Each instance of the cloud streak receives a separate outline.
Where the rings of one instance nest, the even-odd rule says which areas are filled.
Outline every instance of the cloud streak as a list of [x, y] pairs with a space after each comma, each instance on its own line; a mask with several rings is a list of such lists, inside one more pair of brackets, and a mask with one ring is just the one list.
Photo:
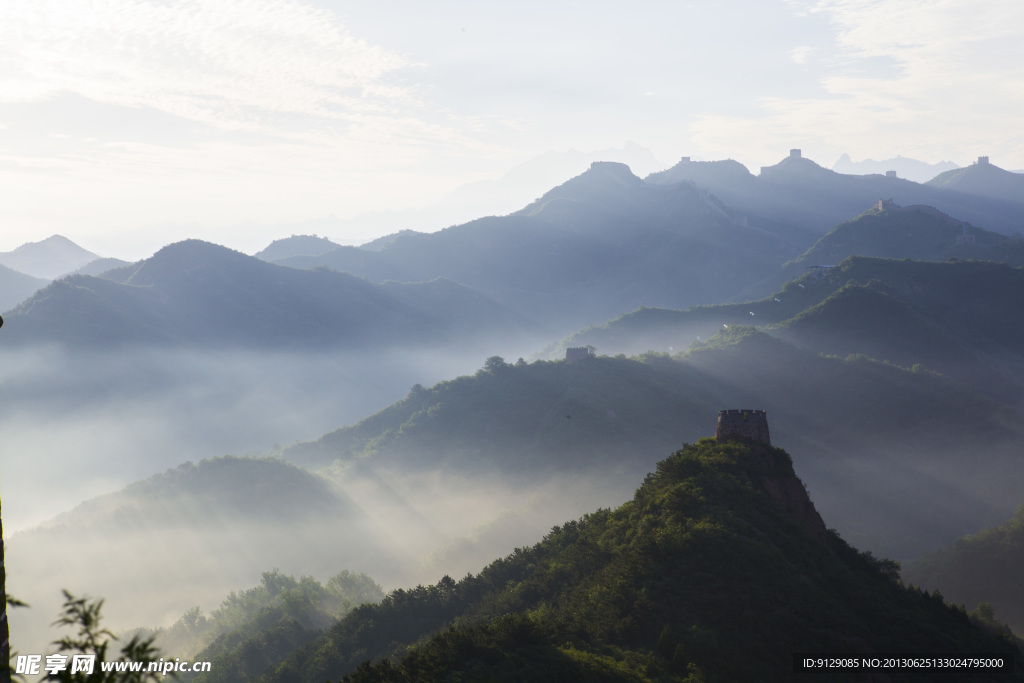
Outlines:
[[[834, 31], [828, 56], [817, 59], [826, 71], [818, 77], [824, 96], [799, 98], [767, 97], [760, 99], [757, 115], [728, 116], [712, 113], [699, 117], [692, 126], [696, 138], [707, 147], [721, 149], [747, 145], [763, 159], [777, 158], [786, 142], [830, 155], [852, 148], [867, 156], [900, 153], [930, 157], [929, 151], [941, 144], [934, 137], [939, 129], [962, 162], [990, 150], [1012, 157], [1024, 150], [1024, 137], [1006, 140], [1005, 130], [1020, 130], [1011, 124], [1024, 104], [1024, 46], [1019, 39], [1019, 27], [1024, 25], [1024, 5], [1006, 0], [975, 2], [944, 0], [926, 3], [903, 0], [823, 0], [790, 4], [797, 13], [825, 15]], [[789, 53], [795, 62], [804, 64], [808, 49], [801, 45]]]
[[137, 107], [146, 106], [226, 129], [261, 129], [281, 114], [296, 114], [340, 120], [370, 113], [388, 113], [398, 106], [417, 104], [411, 88], [400, 83], [395, 72], [415, 66], [405, 58], [351, 36], [332, 14], [294, 2], [262, 0], [228, 0], [211, 4], [195, 0], [161, 3], [134, 0], [22, 1], [7, 4], [0, 30], [4, 65], [1, 97], [9, 101], [39, 100], [68, 90], [101, 102]]

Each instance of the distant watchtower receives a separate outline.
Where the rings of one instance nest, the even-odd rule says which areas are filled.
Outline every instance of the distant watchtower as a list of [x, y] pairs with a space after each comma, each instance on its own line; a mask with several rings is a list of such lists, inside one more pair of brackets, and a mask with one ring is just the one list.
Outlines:
[[566, 350], [565, 361], [570, 364], [583, 359], [594, 357], [594, 350], [590, 347], [568, 347]]
[[798, 159], [802, 157], [801, 149], [797, 148], [792, 148], [794, 149], [790, 149], [789, 157], [792, 158]]
[[979, 156], [977, 161], [977, 165], [989, 165], [989, 157], [987, 156]]
[[716, 436], [717, 441], [733, 440], [746, 441], [759, 441], [771, 445], [765, 410], [732, 409], [734, 410], [719, 410]]

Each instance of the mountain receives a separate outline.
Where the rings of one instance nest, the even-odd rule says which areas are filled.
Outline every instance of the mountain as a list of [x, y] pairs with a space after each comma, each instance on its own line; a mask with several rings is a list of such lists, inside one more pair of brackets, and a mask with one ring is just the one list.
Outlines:
[[[433, 585], [394, 591], [379, 604], [356, 608], [316, 640], [298, 649], [255, 681], [344, 681], [537, 680], [582, 681], [793, 680], [795, 653], [847, 653], [858, 657], [891, 653], [999, 653], [1021, 670], [1021, 652], [1008, 640], [971, 623], [962, 607], [945, 604], [941, 596], [904, 587], [898, 580], [898, 564], [857, 551], [824, 525], [785, 451], [766, 445], [703, 439], [660, 462], [629, 502], [613, 510], [603, 509], [553, 528], [538, 545], [520, 549], [457, 582], [446, 576]], [[1008, 680], [1005, 673], [978, 672], [972, 680]], [[210, 674], [195, 681], [234, 680], [228, 676]], [[863, 679], [860, 670], [848, 680]]]
[[47, 285], [48, 280], [34, 277], [17, 271], [0, 264], [0, 311], [5, 312], [13, 308], [39, 290]]
[[381, 286], [351, 275], [325, 270], [305, 271], [274, 265], [216, 245], [193, 240], [170, 245], [137, 265], [123, 283], [97, 277], [73, 276], [54, 282], [11, 312], [4, 339], [11, 345], [55, 342], [77, 347], [103, 347], [146, 344], [169, 346], [231, 346], [257, 348], [301, 349], [404, 345], [414, 338], [420, 346], [450, 341], [465, 346], [480, 337], [498, 334], [513, 336], [534, 330], [530, 323], [466, 287], [443, 282]]
[[42, 241], [24, 244], [12, 251], [0, 253], [0, 264], [38, 278], [53, 279], [76, 270], [99, 257], [95, 254], [84, 249], [65, 237], [58, 235], [54, 235]]
[[[174, 655], [182, 659], [219, 660], [218, 675], [228, 671], [254, 677], [271, 665], [276, 664], [297, 647], [317, 637], [321, 631], [356, 606], [381, 600], [385, 596], [380, 586], [368, 576], [343, 570], [323, 583], [307, 575], [298, 580], [275, 570], [262, 573], [260, 584], [252, 588], [230, 593], [216, 609], [204, 614], [198, 605], [189, 609], [170, 628], [156, 630], [157, 644], [165, 656]], [[277, 640], [288, 644], [280, 654], [268, 650], [265, 644]], [[263, 652], [254, 668], [251, 655], [256, 650]]]
[[1024, 194], [1024, 174], [1008, 171], [990, 163], [988, 157], [979, 157], [978, 161], [970, 166], [945, 172], [928, 181], [927, 185], [938, 189], [955, 191], [1010, 202], [1020, 202]]
[[959, 168], [957, 164], [947, 161], [932, 164], [901, 156], [880, 161], [869, 159], [858, 162], [853, 162], [849, 155], [844, 153], [832, 166], [831, 170], [844, 174], [859, 175], [879, 174], [884, 175], [889, 172], [895, 172], [897, 176], [920, 183], [924, 183], [941, 173]]
[[70, 274], [81, 275], [100, 276], [109, 271], [132, 266], [130, 262], [115, 258], [97, 258], [74, 271]]
[[144, 623], [169, 623], [188, 606], [220, 600], [232, 589], [249, 581], [270, 566], [291, 573], [331, 575], [343, 567], [390, 578], [396, 557], [382, 540], [382, 529], [350, 498], [325, 479], [278, 460], [228, 457], [191, 462], [85, 502], [39, 526], [8, 536], [6, 542], [9, 589], [34, 607], [18, 618], [21, 642], [41, 647], [53, 637], [47, 627], [57, 609], [61, 587], [74, 593], [107, 596], [107, 615], [120, 629]]
[[474, 288], [520, 314], [534, 316], [550, 327], [565, 330], [644, 304], [676, 305], [727, 300], [770, 274], [804, 248], [735, 218], [727, 207], [691, 185], [655, 186], [645, 183], [621, 163], [594, 163], [589, 171], [553, 189], [528, 206], [510, 216], [485, 218], [430, 234], [399, 233], [377, 251], [346, 246], [319, 257], [285, 259], [279, 263], [302, 268], [323, 266], [375, 280], [418, 281], [443, 277]]
[[[932, 262], [851, 257], [836, 265], [808, 272], [765, 299], [745, 303], [691, 308], [685, 311], [643, 308], [596, 327], [583, 329], [547, 351], [553, 354], [563, 347], [593, 345], [603, 353], [633, 353], [649, 350], [685, 349], [695, 340], [706, 339], [729, 325], [758, 325], [771, 334], [815, 352], [840, 355], [861, 354], [907, 367], [919, 364], [955, 378], [974, 390], [1002, 401], [1016, 402], [1024, 393], [1024, 384], [1019, 379], [1024, 371], [1024, 328], [1019, 323], [1024, 312], [1018, 293], [1024, 285], [1024, 269], [985, 261]], [[849, 228], [856, 239], [858, 226], [886, 226], [886, 215], [868, 215]], [[926, 212], [916, 215], [928, 224], [934, 218]]]
[[880, 202], [877, 206], [837, 226], [819, 240], [803, 254], [784, 266], [780, 278], [780, 282], [797, 278], [808, 268], [823, 265], [834, 265], [851, 256], [940, 261], [951, 259], [972, 259], [1004, 262], [1016, 266], [1024, 265], [1024, 239], [1016, 239], [967, 224], [928, 206], [914, 206], [902, 207], [890, 202]]
[[471, 182], [459, 186], [436, 201], [419, 207], [361, 213], [346, 219], [322, 220], [314, 224], [292, 226], [294, 230], [315, 228], [317, 233], [363, 239], [369, 236], [411, 230], [429, 232], [445, 227], [462, 224], [484, 216], [502, 216], [516, 211], [554, 186], [584, 172], [594, 162], [606, 161], [623, 163], [645, 174], [664, 167], [648, 149], [627, 141], [622, 147], [591, 151], [568, 150], [563, 152], [551, 151], [513, 167], [499, 177]]
[[326, 238], [313, 235], [292, 235], [291, 237], [276, 240], [255, 255], [255, 257], [265, 261], [271, 262], [296, 256], [318, 256], [333, 250], [341, 246]]
[[[906, 370], [861, 356], [844, 359], [821, 356], [753, 329], [733, 326], [697, 349], [673, 358], [658, 354], [635, 359], [598, 357], [569, 364], [563, 361], [507, 364], [493, 358], [478, 374], [414, 390], [403, 400], [356, 424], [284, 449], [280, 456], [309, 468], [318, 467], [343, 480], [369, 472], [384, 480], [448, 475], [476, 481], [498, 480], [528, 490], [569, 475], [580, 481], [629, 482], [651, 468], [660, 450], [699, 438], [707, 414], [722, 405], [757, 405], [771, 410], [774, 431], [790, 448], [838, 528], [872, 550], [907, 558], [950, 542], [979, 524], [992, 523], [995, 505], [1004, 515], [1016, 505], [1016, 486], [1024, 485], [1024, 468], [1013, 453], [1023, 434], [1013, 409], [932, 372]], [[624, 495], [628, 491], [611, 487], [609, 495]]]
[[963, 220], [1008, 234], [1024, 230], [1024, 194], [995, 198], [966, 192], [959, 188], [930, 183], [924, 185], [900, 178], [877, 175], [846, 175], [826, 169], [801, 155], [799, 150], [792, 150], [791, 155], [775, 165], [763, 167], [756, 177], [736, 161], [696, 162], [685, 156], [676, 166], [647, 177], [649, 183], [663, 185], [690, 182], [709, 191], [739, 214], [753, 221], [780, 226], [777, 230], [800, 230], [820, 237], [836, 225], [862, 213], [882, 199], [890, 199], [901, 205], [927, 205]]
[[1024, 504], [1011, 519], [1001, 525], [965, 536], [949, 546], [936, 551], [907, 564], [903, 570], [904, 579], [929, 589], [939, 590], [950, 599], [965, 604], [970, 610], [984, 603], [990, 604], [999, 618], [1011, 626], [1018, 634], [1024, 632], [1024, 586], [1020, 579], [1020, 571], [1024, 563]]

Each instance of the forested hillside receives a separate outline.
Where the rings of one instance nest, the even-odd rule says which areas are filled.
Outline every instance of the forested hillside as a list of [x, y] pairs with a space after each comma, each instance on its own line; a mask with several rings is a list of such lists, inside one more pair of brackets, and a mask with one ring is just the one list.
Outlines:
[[1024, 303], [1017, 293], [1024, 290], [1024, 269], [1005, 264], [981, 261], [937, 262], [851, 257], [835, 266], [805, 274], [790, 282], [773, 295], [757, 301], [691, 308], [685, 311], [643, 308], [599, 326], [583, 329], [547, 351], [551, 356], [568, 346], [593, 345], [603, 353], [638, 353], [646, 350], [677, 351], [717, 333], [723, 326], [752, 325], [810, 351], [835, 355], [861, 354], [905, 367], [918, 365], [947, 375], [977, 391], [1001, 401], [1016, 400], [1024, 394], [1024, 373]]
[[941, 590], [949, 599], [964, 603], [970, 610], [986, 602], [992, 607], [997, 618], [1009, 624], [1018, 635], [1024, 633], [1024, 584], [1021, 580], [1021, 570], [1024, 565], [1024, 504], [1011, 519], [998, 526], [967, 535], [949, 546], [928, 554], [904, 567], [903, 575], [906, 580], [930, 589]]
[[886, 204], [881, 208], [875, 207], [846, 222], [841, 223], [820, 239], [802, 255], [785, 265], [779, 276], [780, 282], [797, 278], [808, 268], [825, 265], [836, 265], [850, 256], [937, 261], [953, 259], [970, 259], [1004, 262], [1014, 266], [1024, 265], [1024, 240], [970, 225], [930, 207], [917, 205], [903, 207], [893, 204]]
[[[403, 400], [355, 425], [285, 449], [281, 455], [311, 468], [332, 465], [333, 476], [346, 477], [369, 471], [384, 479], [438, 471], [532, 485], [569, 473], [615, 480], [640, 476], [657, 462], [657, 453], [705, 434], [709, 419], [721, 406], [755, 406], [768, 408], [775, 434], [789, 445], [811, 485], [827, 505], [831, 521], [862, 546], [903, 557], [947, 543], [979, 523], [992, 523], [993, 503], [1006, 515], [1017, 505], [1015, 485], [1024, 484], [1024, 469], [1013, 455], [1012, 443], [1021, 436], [1011, 409], [966, 390], [963, 386], [926, 370], [910, 371], [863, 357], [824, 357], [750, 328], [730, 327], [706, 344], [676, 358], [654, 355], [636, 359], [598, 357], [571, 364], [560, 361], [510, 364], [494, 358], [479, 373], [426, 388], [417, 387]], [[986, 506], [975, 503], [980, 494], [988, 497]]]
[[[1021, 655], [1010, 642], [973, 625], [961, 607], [944, 604], [943, 598], [901, 586], [896, 564], [857, 551], [823, 525], [784, 451], [766, 446], [704, 439], [661, 462], [625, 506], [601, 510], [554, 528], [538, 545], [520, 550], [457, 582], [446, 576], [433, 586], [394, 591], [380, 605], [360, 607], [257, 681], [372, 681], [517, 680], [602, 681], [792, 680], [794, 652], [1002, 652], [1020, 667]], [[973, 680], [1008, 680], [982, 674]], [[863, 680], [861, 672], [845, 680]]]

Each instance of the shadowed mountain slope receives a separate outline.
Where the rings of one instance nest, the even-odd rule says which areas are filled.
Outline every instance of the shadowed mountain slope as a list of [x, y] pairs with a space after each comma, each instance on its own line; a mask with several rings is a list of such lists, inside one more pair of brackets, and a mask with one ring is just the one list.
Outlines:
[[809, 266], [834, 265], [851, 256], [938, 261], [944, 261], [952, 258], [985, 260], [1008, 263], [1014, 266], [1024, 265], [1024, 240], [1011, 238], [1001, 234], [970, 226], [931, 207], [923, 206], [903, 207], [887, 204], [880, 209], [875, 207], [852, 220], [839, 225], [817, 242], [803, 254], [784, 266], [779, 282], [798, 278]]
[[193, 240], [170, 245], [128, 270], [120, 269], [123, 282], [77, 275], [53, 283], [11, 312], [4, 340], [13, 345], [55, 342], [78, 347], [143, 344], [198, 346], [229, 345], [256, 348], [355, 348], [371, 345], [403, 345], [416, 338], [418, 344], [470, 341], [477, 335], [518, 334], [535, 329], [530, 323], [466, 287], [444, 282], [381, 286], [353, 276], [323, 269], [307, 271], [277, 266], [213, 244]]
[[909, 367], [919, 363], [955, 378], [984, 393], [1007, 401], [1022, 394], [1024, 387], [1019, 379], [1024, 366], [1024, 303], [1018, 293], [1024, 290], [1024, 269], [984, 261], [928, 262], [852, 257], [833, 267], [808, 273], [782, 287], [777, 293], [760, 301], [693, 308], [688, 310], [640, 309], [597, 327], [582, 330], [564, 341], [559, 347], [593, 345], [605, 353], [633, 353], [649, 349], [665, 350], [685, 348], [696, 339], [710, 337], [727, 325], [757, 325], [800, 346], [823, 353], [845, 355], [857, 353]]
[[798, 228], [820, 235], [840, 223], [860, 214], [882, 199], [891, 199], [900, 205], [928, 205], [976, 225], [982, 225], [1008, 234], [1024, 230], [1024, 192], [1014, 196], [993, 198], [967, 192], [952, 186], [921, 184], [899, 178], [876, 175], [845, 175], [824, 168], [810, 160], [797, 155], [786, 158], [776, 165], [762, 168], [757, 177], [736, 161], [693, 162], [686, 158], [671, 168], [647, 177], [647, 183], [662, 185], [689, 182], [706, 189], [741, 214], [750, 218]]
[[0, 264], [0, 311], [6, 312], [14, 307], [48, 284], [48, 280], [30, 276]]
[[1009, 624], [1017, 634], [1024, 632], [1024, 584], [1021, 580], [1021, 568], [1024, 564], [1024, 504], [1011, 519], [997, 527], [983, 530], [960, 539], [950, 546], [929, 554], [907, 565], [903, 571], [904, 579], [930, 590], [939, 590], [951, 600], [964, 603], [969, 610], [983, 603], [992, 604], [997, 618]]
[[621, 164], [603, 162], [551, 191], [522, 210], [508, 216], [485, 218], [430, 234], [400, 232], [376, 251], [347, 246], [319, 257], [287, 259], [280, 263], [304, 268], [321, 265], [374, 280], [417, 281], [442, 277], [473, 287], [506, 306], [562, 330], [570, 326], [603, 319], [639, 304], [680, 305], [727, 300], [770, 274], [805, 247], [735, 220], [728, 208], [692, 186], [656, 187], [642, 181]]
[[664, 449], [700, 437], [708, 413], [723, 405], [763, 406], [771, 410], [773, 433], [788, 444], [837, 527], [870, 548], [905, 558], [938, 546], [993, 518], [993, 503], [1004, 515], [1016, 505], [1014, 486], [1024, 485], [1024, 467], [1011, 446], [1023, 437], [1012, 410], [931, 372], [913, 372], [860, 357], [845, 360], [821, 356], [749, 328], [730, 328], [710, 343], [675, 359], [657, 355], [636, 359], [600, 357], [569, 364], [560, 361], [515, 365], [493, 363], [475, 375], [412, 391], [407, 398], [356, 424], [284, 450], [282, 456], [309, 467], [330, 467], [337, 477], [368, 470], [382, 477], [437, 471], [535, 485], [565, 474], [627, 482], [650, 468]]
[[[859, 552], [824, 527], [784, 451], [763, 444], [719, 443], [706, 438], [659, 463], [628, 503], [614, 510], [602, 510], [554, 528], [538, 545], [522, 549], [457, 582], [446, 576], [435, 585], [390, 593], [381, 604], [359, 607], [258, 681], [368, 681], [513, 680], [594, 681], [793, 680], [793, 653], [1000, 652], [1020, 666], [1021, 656], [1011, 643], [971, 624], [965, 612], [927, 594], [899, 585], [896, 564]], [[829, 680], [864, 680], [860, 671]], [[1005, 675], [981, 676], [975, 680], [1006, 680]], [[195, 680], [231, 680], [212, 676]]]

